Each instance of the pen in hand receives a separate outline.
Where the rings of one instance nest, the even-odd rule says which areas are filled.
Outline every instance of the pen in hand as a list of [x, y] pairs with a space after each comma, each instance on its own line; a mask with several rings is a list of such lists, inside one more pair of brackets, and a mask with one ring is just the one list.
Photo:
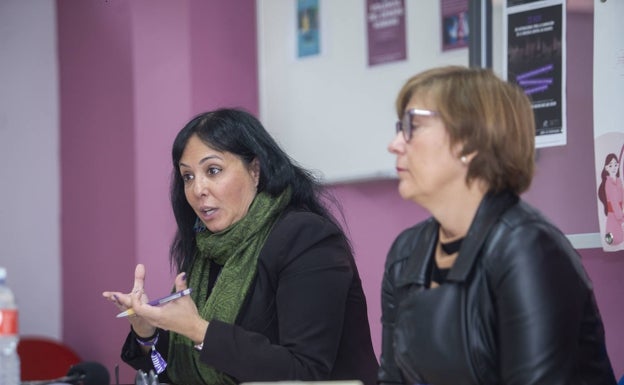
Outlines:
[[[149, 305], [154, 306], [158, 306], [190, 294], [191, 292], [191, 287], [186, 289], [182, 290], [164, 297], [148, 302]], [[134, 309], [130, 308], [116, 315], [116, 318], [121, 318], [133, 315], [135, 314]]]

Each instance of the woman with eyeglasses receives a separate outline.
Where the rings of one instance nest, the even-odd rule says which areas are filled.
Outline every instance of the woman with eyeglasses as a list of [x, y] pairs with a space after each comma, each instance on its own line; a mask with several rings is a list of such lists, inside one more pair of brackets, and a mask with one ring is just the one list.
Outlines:
[[400, 91], [396, 103], [399, 120], [394, 138], [387, 149], [395, 155], [401, 197], [422, 206], [430, 212], [430, 218], [402, 232], [394, 242], [387, 257], [382, 286], [382, 311], [383, 337], [379, 384], [431, 384], [435, 385], [506, 384], [616, 384], [606, 349], [603, 326], [590, 281], [575, 250], [564, 234], [518, 196], [530, 187], [534, 169], [534, 117], [529, 99], [519, 88], [496, 77], [491, 70], [452, 66], [427, 70], [409, 79]]

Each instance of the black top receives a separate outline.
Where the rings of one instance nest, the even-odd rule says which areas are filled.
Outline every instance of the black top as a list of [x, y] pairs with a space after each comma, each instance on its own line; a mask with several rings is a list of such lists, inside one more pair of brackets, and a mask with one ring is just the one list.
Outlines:
[[[432, 258], [432, 272], [431, 281], [439, 284], [443, 284], [446, 280], [446, 278], [451, 268], [440, 268], [436, 262], [435, 258]], [[440, 243], [441, 249], [445, 254], [450, 255], [457, 253], [460, 249], [464, 238], [461, 238], [454, 241], [446, 243]]]
[[[357, 269], [351, 252], [335, 226], [320, 216], [305, 212], [288, 212], [278, 220], [259, 255], [258, 271], [249, 294], [234, 325], [212, 320], [208, 328], [200, 358], [203, 362], [231, 376], [240, 382], [290, 380], [360, 380], [367, 385], [375, 385], [378, 366], [372, 346], [365, 299]], [[152, 366], [149, 356], [144, 355], [130, 333], [122, 349], [122, 359], [136, 369], [150, 370]], [[156, 348], [167, 359], [168, 333], [162, 331]], [[162, 383], [170, 380], [164, 376], [160, 377]]]

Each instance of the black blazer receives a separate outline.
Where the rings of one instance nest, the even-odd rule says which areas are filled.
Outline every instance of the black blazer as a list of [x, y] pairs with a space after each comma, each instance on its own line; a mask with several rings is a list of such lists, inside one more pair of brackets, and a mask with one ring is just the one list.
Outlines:
[[439, 385], [546, 384], [550, 385], [615, 384], [615, 379], [606, 350], [603, 326], [590, 281], [583, 268], [579, 256], [564, 235], [535, 210], [512, 194], [504, 193], [497, 195], [487, 194], [479, 208], [444, 284], [434, 289], [429, 289], [434, 251], [437, 241], [439, 224], [432, 218], [403, 232], [394, 243], [387, 258], [382, 288], [382, 310], [383, 340], [379, 379], [381, 384], [404, 384], [425, 383]]
[[[290, 380], [360, 380], [367, 385], [375, 385], [378, 367], [371, 341], [365, 298], [354, 259], [340, 232], [332, 223], [317, 215], [308, 212], [291, 211], [284, 213], [275, 225], [259, 255], [257, 275], [235, 324], [231, 325], [216, 320], [209, 323], [200, 357], [201, 361], [231, 376], [240, 382]], [[143, 356], [131, 332], [122, 349], [122, 359], [137, 369], [150, 370], [152, 366], [148, 356]], [[167, 359], [168, 334], [162, 332], [156, 348]], [[160, 380], [169, 381], [164, 375]]]

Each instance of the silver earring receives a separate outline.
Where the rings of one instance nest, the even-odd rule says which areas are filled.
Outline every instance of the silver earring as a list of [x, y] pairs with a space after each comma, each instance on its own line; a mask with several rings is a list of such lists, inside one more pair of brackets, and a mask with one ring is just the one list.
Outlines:
[[461, 155], [460, 160], [462, 163], [462, 164], [466, 165], [468, 162], [468, 160], [466, 156], [462, 156]]

